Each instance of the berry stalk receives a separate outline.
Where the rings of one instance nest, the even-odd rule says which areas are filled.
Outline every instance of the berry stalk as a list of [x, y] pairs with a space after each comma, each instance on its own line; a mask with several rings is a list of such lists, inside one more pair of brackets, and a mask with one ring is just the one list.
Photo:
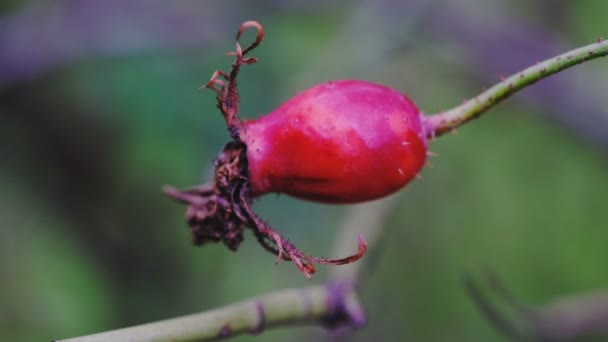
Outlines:
[[440, 113], [427, 116], [424, 121], [427, 137], [431, 139], [453, 130], [463, 124], [478, 117], [497, 104], [526, 87], [533, 84], [542, 79], [583, 62], [608, 55], [608, 41], [601, 38], [597, 42], [570, 51], [536, 64], [510, 76], [482, 93], [456, 107]]

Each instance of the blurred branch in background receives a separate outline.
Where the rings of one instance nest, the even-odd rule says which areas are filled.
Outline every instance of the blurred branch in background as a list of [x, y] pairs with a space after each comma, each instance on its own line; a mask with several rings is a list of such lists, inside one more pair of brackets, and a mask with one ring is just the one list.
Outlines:
[[[390, 60], [398, 51], [407, 50], [413, 41], [414, 35], [426, 21], [433, 16], [433, 11], [442, 2], [438, 0], [426, 1], [422, 0], [406, 1], [380, 0], [365, 0], [358, 2], [345, 19], [338, 31], [334, 33], [324, 49], [309, 61], [305, 72], [301, 72], [290, 80], [290, 86], [296, 89], [306, 88], [320, 81], [317, 76], [321, 73], [327, 79], [368, 79], [384, 67], [383, 61]], [[377, 18], [384, 18], [379, 22]], [[362, 64], [367, 67], [361, 69]]]
[[[345, 213], [345, 218], [334, 241], [333, 255], [345, 255], [352, 252], [352, 241], [357, 239], [359, 233], [364, 236], [368, 246], [378, 246], [385, 228], [384, 226], [389, 216], [397, 201], [398, 196], [391, 196], [384, 199], [362, 204], [352, 205]], [[371, 262], [374, 258], [374, 254], [378, 251], [377, 248], [370, 248], [367, 253], [365, 261], [331, 268], [329, 275], [330, 280], [336, 282], [345, 282], [355, 284], [360, 277], [364, 266], [369, 267]]]
[[[608, 336], [608, 291], [601, 291], [565, 296], [558, 298], [547, 304], [535, 306], [520, 303], [515, 297], [502, 283], [495, 274], [488, 272], [482, 282], [490, 289], [485, 291], [471, 276], [465, 276], [465, 286], [473, 301], [486, 318], [501, 332], [511, 338], [519, 340], [566, 341], [584, 337]], [[505, 302], [508, 307], [504, 309], [499, 308], [500, 304], [495, 304], [490, 298], [490, 294]]]

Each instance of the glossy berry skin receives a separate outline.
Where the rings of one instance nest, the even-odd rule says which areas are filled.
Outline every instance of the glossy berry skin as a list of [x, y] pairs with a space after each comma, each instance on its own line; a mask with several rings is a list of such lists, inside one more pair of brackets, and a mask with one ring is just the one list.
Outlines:
[[328, 82], [315, 86], [293, 97], [272, 112], [255, 120], [245, 121], [239, 134], [246, 147], [251, 191], [254, 196], [275, 192], [309, 200], [328, 203], [355, 203], [383, 197], [400, 189], [419, 173], [426, 161], [427, 144], [421, 121], [421, 112], [411, 100], [403, 94], [385, 86], [361, 80], [343, 80]]

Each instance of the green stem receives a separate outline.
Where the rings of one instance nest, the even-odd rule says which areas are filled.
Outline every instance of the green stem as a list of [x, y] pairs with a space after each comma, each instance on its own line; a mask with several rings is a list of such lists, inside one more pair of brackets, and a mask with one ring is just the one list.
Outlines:
[[505, 79], [484, 92], [456, 107], [441, 113], [427, 116], [424, 121], [428, 138], [434, 138], [452, 130], [465, 123], [476, 118], [500, 102], [522, 89], [542, 79], [583, 62], [608, 55], [608, 40], [599, 39], [597, 42], [565, 53], [536, 64]]
[[356, 297], [353, 288], [345, 284], [332, 283], [320, 286], [314, 286], [298, 289], [288, 289], [205, 312], [91, 335], [56, 341], [67, 342], [90, 342], [113, 341], [147, 342], [154, 341], [158, 342], [165, 341], [179, 342], [192, 341], [213, 341], [226, 338], [245, 333], [257, 334], [270, 327], [291, 324], [323, 324], [330, 328], [346, 325], [356, 327], [364, 324], [365, 320], [357, 301], [353, 302]]

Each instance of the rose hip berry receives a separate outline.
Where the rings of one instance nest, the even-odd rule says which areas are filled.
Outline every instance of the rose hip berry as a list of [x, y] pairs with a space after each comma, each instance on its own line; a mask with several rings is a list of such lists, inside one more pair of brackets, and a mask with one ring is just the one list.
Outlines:
[[420, 112], [413, 102], [402, 94], [385, 86], [358, 80], [332, 81], [315, 86], [295, 96], [269, 114], [254, 120], [245, 121], [240, 131], [240, 138], [247, 147], [247, 155], [252, 195], [257, 196], [272, 192], [284, 193], [296, 197], [313, 201], [333, 203], [354, 203], [383, 197], [401, 188], [417, 175], [426, 161], [426, 140], [421, 127]]
[[[425, 134], [421, 120], [422, 113], [410, 99], [393, 89], [366, 81], [354, 80], [330, 81], [313, 87], [293, 97], [272, 112], [257, 119], [241, 121], [238, 117], [239, 109], [239, 96], [236, 82], [241, 65], [257, 63], [256, 57], [244, 57], [260, 44], [264, 37], [262, 26], [253, 20], [242, 24], [236, 36], [236, 51], [226, 54], [236, 57], [229, 73], [217, 70], [205, 86], [217, 93], [218, 107], [226, 121], [232, 140], [223, 149], [214, 163], [215, 177], [213, 182], [182, 191], [168, 186], [163, 189], [169, 196], [188, 205], [186, 218], [191, 230], [194, 243], [222, 242], [232, 250], [236, 250], [242, 241], [245, 228], [250, 227], [261, 246], [277, 256], [276, 263], [282, 259], [293, 261], [307, 278], [315, 272], [314, 263], [336, 265], [353, 262], [362, 257], [367, 248], [363, 238], [359, 236], [358, 253], [341, 259], [329, 259], [313, 257], [302, 252], [257, 216], [251, 209], [252, 199], [268, 193], [284, 193], [297, 198], [326, 203], [355, 203], [383, 197], [400, 189], [419, 173], [426, 161], [427, 149]], [[255, 28], [257, 32], [256, 40], [243, 50], [238, 41], [247, 28]]]

